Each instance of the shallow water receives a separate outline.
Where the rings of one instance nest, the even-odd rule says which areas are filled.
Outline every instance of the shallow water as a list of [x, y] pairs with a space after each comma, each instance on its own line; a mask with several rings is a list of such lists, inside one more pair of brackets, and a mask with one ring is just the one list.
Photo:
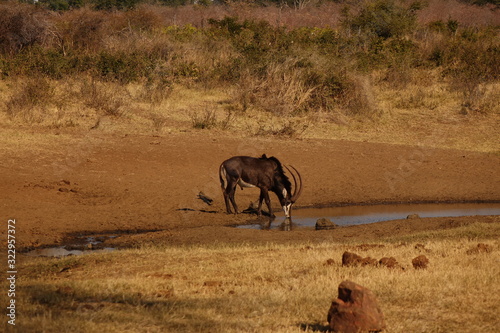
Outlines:
[[53, 257], [57, 257], [73, 255], [80, 255], [94, 253], [111, 252], [115, 250], [114, 248], [106, 248], [95, 250], [84, 250], [86, 251], [78, 250], [67, 250], [63, 247], [49, 247], [51, 248], [35, 249], [25, 254], [28, 256]]
[[[421, 217], [449, 217], [483, 215], [500, 215], [500, 203], [452, 203], [450, 204], [408, 204], [386, 205], [376, 205], [354, 206], [319, 208], [311, 208], [297, 209], [292, 211], [292, 217], [293, 227], [315, 227], [316, 221], [320, 218], [327, 218], [339, 226], [344, 226], [373, 223], [399, 219], [405, 219], [408, 215], [417, 214]], [[271, 225], [271, 228], [283, 228], [284, 217], [278, 216]], [[237, 226], [241, 228], [262, 229], [264, 224], [258, 223]]]
[[115, 250], [115, 248], [107, 247], [103, 247], [95, 248], [104, 242], [104, 240], [117, 237], [116, 235], [107, 235], [105, 236], [83, 236], [77, 237], [77, 244], [71, 244], [63, 246], [50, 247], [44, 248], [35, 249], [26, 253], [27, 256], [50, 257], [60, 257], [74, 255], [81, 255], [95, 253], [111, 252]]

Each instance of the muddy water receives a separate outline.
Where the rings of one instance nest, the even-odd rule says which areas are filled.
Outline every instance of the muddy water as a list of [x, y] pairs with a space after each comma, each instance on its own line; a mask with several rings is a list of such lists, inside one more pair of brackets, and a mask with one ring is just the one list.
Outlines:
[[95, 250], [68, 250], [63, 247], [49, 247], [51, 248], [35, 249], [25, 254], [28, 256], [53, 257], [57, 257], [73, 255], [78, 255], [94, 253], [111, 252], [115, 250], [114, 248], [106, 248]]
[[60, 257], [74, 255], [81, 255], [93, 253], [111, 252], [115, 250], [115, 248], [105, 247], [100, 246], [106, 239], [118, 237], [115, 235], [108, 235], [99, 237], [91, 236], [82, 236], [78, 237], [78, 244], [72, 244], [64, 246], [51, 247], [35, 249], [31, 251], [26, 253], [27, 256], [46, 257]]
[[[408, 215], [417, 214], [421, 217], [449, 217], [483, 215], [500, 215], [500, 203], [455, 203], [451, 204], [409, 204], [387, 205], [352, 206], [321, 208], [309, 208], [292, 210], [292, 222], [293, 227], [314, 227], [318, 218], [327, 218], [339, 226], [344, 226], [373, 223], [377, 222], [400, 219], [405, 219]], [[285, 218], [279, 215], [271, 225], [272, 228], [279, 228]], [[259, 229], [263, 228], [263, 224], [250, 224], [237, 227], [242, 228], [250, 228]]]

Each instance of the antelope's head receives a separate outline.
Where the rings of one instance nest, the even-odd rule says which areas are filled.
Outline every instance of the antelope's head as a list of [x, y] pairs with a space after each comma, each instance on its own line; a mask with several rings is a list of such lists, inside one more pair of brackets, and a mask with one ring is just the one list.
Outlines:
[[291, 218], [291, 210], [292, 206], [297, 200], [300, 196], [303, 188], [301, 176], [297, 169], [291, 165], [289, 166], [295, 171], [296, 175], [285, 165], [284, 166], [292, 176], [293, 180], [293, 195], [291, 185], [289, 189], [285, 188], [288, 186], [283, 187], [282, 194], [282, 198], [280, 195], [280, 202], [285, 215], [287, 218]]

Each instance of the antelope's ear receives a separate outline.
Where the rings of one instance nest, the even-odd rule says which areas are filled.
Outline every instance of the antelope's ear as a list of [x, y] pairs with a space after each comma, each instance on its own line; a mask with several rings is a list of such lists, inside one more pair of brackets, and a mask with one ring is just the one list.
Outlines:
[[267, 159], [266, 153], [265, 155], [264, 153], [261, 157], [261, 159]]

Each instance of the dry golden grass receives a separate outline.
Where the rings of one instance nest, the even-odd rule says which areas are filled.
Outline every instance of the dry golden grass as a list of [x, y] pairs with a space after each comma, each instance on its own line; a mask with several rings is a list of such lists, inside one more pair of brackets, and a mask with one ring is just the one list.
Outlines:
[[[272, 100], [261, 109], [257, 104], [251, 107], [243, 107], [240, 87], [217, 87], [208, 88], [155, 84], [151, 86], [140, 84], [123, 85], [111, 82], [96, 82], [88, 77], [52, 81], [48, 79], [32, 80], [28, 88], [40, 90], [47, 86], [51, 87], [51, 94], [42, 98], [36, 98], [26, 106], [16, 103], [22, 96], [22, 91], [17, 91], [18, 81], [1, 81], [0, 105], [9, 106], [8, 112], [0, 112], [0, 120], [6, 129], [27, 127], [46, 129], [55, 133], [67, 132], [82, 133], [93, 131], [113, 133], [162, 134], [200, 130], [223, 131], [224, 135], [269, 136], [339, 139], [458, 149], [487, 152], [498, 152], [500, 148], [500, 136], [497, 129], [500, 123], [500, 99], [498, 84], [484, 87], [485, 92], [477, 102], [484, 111], [462, 110], [463, 97], [458, 92], [450, 90], [446, 83], [438, 81], [436, 72], [414, 73], [413, 83], [396, 88], [384, 82], [382, 73], [363, 80], [370, 81], [369, 102], [372, 116], [368, 117], [360, 111], [361, 115], [347, 114], [340, 109], [327, 112], [313, 111], [295, 114], [272, 109]], [[293, 105], [294, 101], [287, 101], [286, 107]], [[8, 135], [1, 140], [10, 140]]]
[[[500, 229], [498, 225], [478, 223], [454, 229], [417, 234], [403, 238], [384, 239], [372, 246], [360, 246], [353, 242], [285, 245], [224, 245], [181, 247], [148, 246], [143, 248], [59, 259], [22, 257], [18, 285], [18, 314], [17, 331], [32, 332], [300, 332], [325, 331], [327, 311], [341, 281], [348, 279], [372, 289], [378, 298], [387, 321], [387, 332], [496, 332], [500, 324], [498, 316], [500, 309], [500, 257], [499, 244]], [[341, 267], [341, 255], [346, 250], [377, 259], [394, 256], [406, 270], [390, 269], [383, 267]], [[416, 270], [411, 266], [411, 260], [422, 253], [431, 261], [428, 269]], [[478, 242], [487, 243], [493, 250], [488, 253], [466, 254], [469, 249], [477, 246]], [[334, 264], [328, 264], [327, 259], [334, 259]]]

